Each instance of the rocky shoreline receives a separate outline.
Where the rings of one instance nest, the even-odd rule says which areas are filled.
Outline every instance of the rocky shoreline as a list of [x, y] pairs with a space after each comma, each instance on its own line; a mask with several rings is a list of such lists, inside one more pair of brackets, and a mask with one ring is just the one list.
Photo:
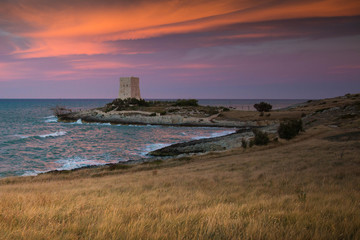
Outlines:
[[247, 140], [253, 136], [252, 130], [248, 128], [240, 133], [238, 132], [219, 137], [210, 138], [195, 140], [174, 144], [148, 153], [148, 155], [153, 156], [167, 156], [165, 157], [173, 156], [171, 157], [186, 154], [193, 154], [204, 153], [212, 151], [224, 151], [233, 148], [241, 146], [241, 139], [246, 139]]
[[[174, 144], [148, 153], [148, 155], [153, 156], [163, 156], [170, 157], [182, 155], [187, 154], [193, 154], [204, 153], [214, 151], [224, 151], [229, 150], [233, 148], [237, 148], [242, 146], [242, 141], [243, 139], [247, 142], [254, 137], [254, 134], [251, 127], [247, 127], [238, 130], [234, 133], [229, 134], [224, 136], [194, 140], [186, 142]], [[263, 132], [272, 133], [276, 132], [278, 125], [269, 126], [260, 128]]]
[[158, 114], [153, 116], [150, 112], [132, 111], [114, 111], [107, 113], [96, 109], [94, 110], [88, 110], [77, 112], [72, 112], [59, 116], [59, 121], [68, 122], [75, 122], [79, 120], [86, 122], [93, 122], [117, 124], [153, 125], [177, 126], [198, 127], [214, 127], [235, 128], [258, 127], [262, 127], [279, 124], [279, 121], [275, 120], [247, 121], [238, 121], [222, 120], [214, 119], [219, 115], [217, 114], [207, 117], [192, 117], [175, 114], [163, 115]]
[[[235, 148], [241, 147], [241, 142], [244, 138], [247, 142], [254, 137], [254, 133], [252, 131], [253, 128], [248, 127], [246, 128], [239, 129], [234, 133], [218, 137], [207, 138], [172, 144], [172, 145], [149, 152], [146, 157], [140, 159], [134, 160], [129, 160], [125, 162], [121, 161], [117, 163], [110, 163], [102, 165], [94, 165], [81, 167], [69, 170], [52, 170], [41, 174], [58, 174], [93, 168], [105, 167], [117, 169], [118, 168], [124, 168], [131, 167], [128, 165], [147, 163], [155, 162], [160, 161], [177, 158], [181, 158], [199, 154], [202, 154], [214, 151], [224, 151], [229, 150]], [[273, 126], [264, 127], [259, 129], [272, 133], [276, 131], [277, 126], [273, 125]]]
[[[99, 109], [92, 109], [76, 112], [69, 112], [58, 117], [58, 121], [69, 122], [74, 122], [79, 121], [92, 123], [93, 122], [101, 123], [120, 124], [145, 125], [153, 125], [197, 127], [216, 127], [237, 129], [235, 133], [219, 137], [210, 138], [188, 141], [190, 142], [177, 143], [164, 148], [158, 149], [149, 153], [150, 159], [157, 157], [173, 157], [181, 155], [204, 153], [212, 151], [223, 151], [238, 147], [241, 147], [241, 142], [243, 138], [247, 141], [254, 136], [252, 129], [256, 128], [268, 133], [272, 133], [276, 132], [280, 121], [276, 120], [252, 120], [245, 121], [222, 119], [216, 119], [220, 113], [209, 116], [198, 117], [190, 116], [185, 114], [181, 115], [175, 113], [163, 115], [157, 113], [144, 111], [115, 111], [105, 112]], [[126, 163], [129, 163], [149, 161], [149, 158], [138, 161], [130, 161]]]

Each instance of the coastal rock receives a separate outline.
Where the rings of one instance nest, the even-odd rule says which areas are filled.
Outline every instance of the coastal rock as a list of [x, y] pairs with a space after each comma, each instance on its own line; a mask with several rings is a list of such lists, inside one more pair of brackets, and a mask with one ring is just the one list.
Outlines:
[[276, 120], [248, 121], [215, 120], [214, 117], [202, 118], [183, 116], [178, 114], [160, 115], [153, 115], [149, 112], [133, 111], [112, 111], [107, 113], [97, 110], [88, 110], [86, 111], [74, 112], [63, 115], [59, 117], [59, 121], [74, 122], [80, 119], [85, 122], [96, 122], [118, 124], [128, 124], [151, 125], [160, 125], [183, 126], [208, 127], [227, 127], [232, 128], [255, 127], [259, 127], [272, 125], [280, 123]]
[[241, 146], [241, 141], [243, 138], [246, 139], [253, 137], [253, 133], [250, 129], [246, 129], [246, 131], [239, 131], [235, 133], [224, 136], [212, 138], [200, 139], [182, 143], [174, 144], [170, 146], [166, 147], [150, 152], [149, 155], [154, 156], [176, 156], [182, 154], [204, 153], [211, 151], [222, 151]]

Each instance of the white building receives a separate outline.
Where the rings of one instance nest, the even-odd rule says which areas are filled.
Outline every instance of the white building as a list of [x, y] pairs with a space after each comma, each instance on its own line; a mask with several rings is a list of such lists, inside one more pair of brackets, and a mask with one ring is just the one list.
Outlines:
[[120, 82], [119, 97], [117, 97], [121, 99], [132, 98], [141, 99], [139, 83], [139, 78], [137, 77], [122, 77], [120, 78]]

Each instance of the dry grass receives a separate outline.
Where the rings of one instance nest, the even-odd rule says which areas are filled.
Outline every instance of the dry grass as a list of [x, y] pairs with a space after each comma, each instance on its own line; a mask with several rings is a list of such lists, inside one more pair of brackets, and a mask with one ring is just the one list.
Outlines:
[[356, 94], [348, 94], [344, 96], [332, 98], [309, 101], [304, 105], [293, 109], [295, 111], [306, 111], [313, 112], [321, 110], [326, 109], [337, 107], [342, 107], [356, 104], [359, 105], [360, 103], [360, 93]]
[[344, 130], [319, 127], [310, 130], [289, 142], [281, 141], [265, 147], [255, 147], [244, 151], [240, 149], [231, 152], [219, 153], [152, 164], [144, 164], [128, 168], [114, 168], [91, 169], [59, 174], [47, 174], [35, 177], [5, 179], [0, 182], [0, 239], [360, 239], [360, 146], [359, 139], [350, 138], [347, 142], [336, 138], [324, 139], [328, 136], [344, 133]]
[[360, 93], [358, 94], [348, 94], [344, 96], [340, 97], [332, 98], [317, 100], [311, 100], [294, 108], [286, 110], [274, 110], [267, 113], [265, 111], [264, 116], [260, 116], [259, 112], [253, 111], [246, 111], [232, 110], [228, 112], [222, 112], [221, 115], [217, 119], [221, 120], [225, 120], [256, 121], [277, 120], [298, 119], [303, 116], [317, 111], [320, 111], [337, 107], [342, 108], [345, 106], [349, 106], [354, 105], [360, 106]]
[[257, 121], [276, 120], [297, 119], [301, 118], [302, 114], [305, 113], [305, 114], [309, 112], [304, 111], [276, 111], [266, 112], [265, 111], [264, 116], [260, 116], [260, 113], [256, 111], [248, 111], [233, 110], [226, 112], [222, 112], [221, 115], [216, 119], [220, 120], [224, 120], [243, 121]]

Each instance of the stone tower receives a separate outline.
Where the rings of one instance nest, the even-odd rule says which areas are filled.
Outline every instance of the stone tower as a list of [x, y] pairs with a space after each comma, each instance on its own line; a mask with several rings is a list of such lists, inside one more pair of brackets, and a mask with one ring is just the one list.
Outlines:
[[141, 99], [139, 84], [139, 78], [137, 77], [122, 77], [120, 78], [120, 82], [119, 97], [117, 97], [121, 99], [132, 98]]

